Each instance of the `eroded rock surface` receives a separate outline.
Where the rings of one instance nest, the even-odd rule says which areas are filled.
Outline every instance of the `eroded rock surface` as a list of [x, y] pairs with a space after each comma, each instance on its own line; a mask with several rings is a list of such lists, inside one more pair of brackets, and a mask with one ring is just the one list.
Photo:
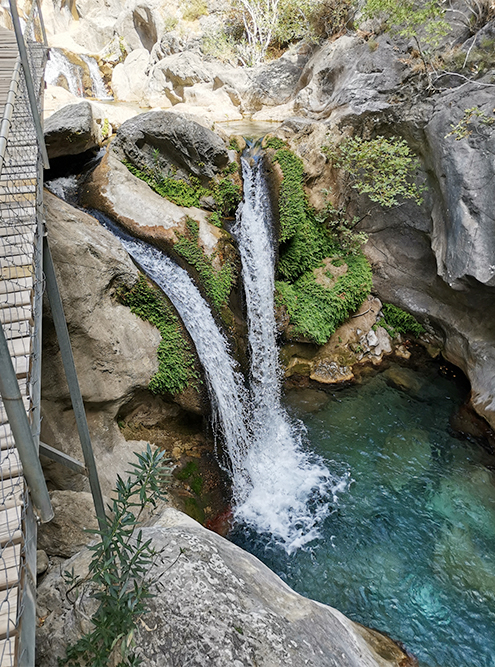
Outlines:
[[[175, 510], [167, 508], [155, 525], [143, 529], [143, 539], [151, 539], [160, 556], [150, 573], [158, 582], [149, 601], [149, 611], [139, 624], [135, 635], [136, 652], [145, 667], [180, 665], [222, 667], [247, 667], [254, 664], [264, 667], [406, 667], [412, 663], [393, 642], [352, 622], [336, 610], [298, 595], [256, 558]], [[85, 595], [72, 607], [65, 595], [66, 586], [58, 570], [53, 570], [41, 584], [38, 594], [38, 615], [46, 619], [37, 634], [39, 665], [55, 667], [67, 643], [75, 640], [82, 629], [88, 629], [87, 617], [95, 605]], [[63, 569], [74, 569], [76, 574], [84, 575], [88, 566], [88, 552], [83, 552], [64, 564]]]

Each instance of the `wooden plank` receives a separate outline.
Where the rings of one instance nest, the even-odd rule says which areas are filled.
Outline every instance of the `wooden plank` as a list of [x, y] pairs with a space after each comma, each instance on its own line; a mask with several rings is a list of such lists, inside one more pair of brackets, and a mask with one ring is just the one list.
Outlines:
[[19, 583], [21, 571], [21, 544], [8, 546], [3, 549], [0, 554], [0, 591], [2, 591], [15, 586]]
[[[2, 401], [0, 401], [0, 425], [6, 424], [8, 422], [7, 411], [6, 413], [5, 407]], [[23, 403], [27, 413], [29, 411], [31, 407], [30, 398], [28, 397], [23, 397]]]
[[21, 507], [24, 505], [25, 493], [25, 482], [23, 477], [16, 477], [4, 480], [2, 486], [2, 491], [4, 496], [0, 505], [0, 512], [4, 511], [16, 506]]
[[[32, 277], [28, 277], [26, 278], [19, 278], [12, 280], [0, 280], [0, 295], [11, 293], [12, 292], [18, 292], [24, 290], [28, 290], [32, 291], [34, 281]], [[2, 297], [0, 296], [0, 300]]]
[[9, 280], [22, 277], [28, 277], [34, 275], [34, 270], [32, 264], [27, 266], [6, 266], [0, 269], [0, 280], [4, 279]]
[[28, 254], [19, 255], [15, 255], [11, 254], [7, 256], [2, 256], [1, 247], [0, 248], [0, 271], [3, 267], [7, 267], [7, 268], [20, 266], [21, 267], [29, 267], [33, 263], [34, 259], [34, 253]]
[[[0, 473], [2, 479], [19, 477], [18, 476], [22, 474], [22, 466], [19, 455], [16, 449], [9, 450], [1, 450]], [[1, 533], [1, 526], [0, 531]]]
[[21, 542], [23, 538], [22, 527], [22, 506], [16, 505], [0, 512], [0, 545], [5, 546], [3, 545], [15, 544]]
[[0, 323], [5, 324], [9, 324], [22, 321], [31, 320], [32, 316], [32, 312], [31, 308], [19, 307], [12, 307], [8, 308], [0, 309]]
[[[28, 320], [18, 320], [20, 321], [2, 323], [2, 324], [6, 338], [10, 338], [10, 339], [27, 336], [31, 335], [32, 329], [32, 320], [31, 318]], [[1, 321], [1, 311], [0, 312], [0, 323]]]
[[7, 638], [0, 641], [0, 667], [15, 667], [16, 663], [17, 640], [17, 636]]
[[2, 293], [0, 290], [0, 309], [6, 308], [17, 307], [28, 307], [32, 306], [32, 302], [33, 290], [26, 290], [20, 291], [18, 289], [9, 293]]
[[5, 591], [0, 602], [0, 639], [4, 639], [8, 637], [12, 637], [16, 632], [18, 599], [18, 595], [19, 591], [17, 587]]
[[32, 349], [32, 336], [19, 337], [21, 338], [12, 339], [7, 341], [10, 353], [13, 357], [26, 356], [30, 356]]

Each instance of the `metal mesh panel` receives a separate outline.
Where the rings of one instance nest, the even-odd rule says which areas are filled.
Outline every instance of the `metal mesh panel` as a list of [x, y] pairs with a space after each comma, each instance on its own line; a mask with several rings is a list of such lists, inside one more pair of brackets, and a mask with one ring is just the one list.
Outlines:
[[[39, 419], [41, 350], [40, 335], [42, 283], [41, 278], [41, 248], [42, 236], [40, 188], [42, 170], [37, 139], [23, 71], [16, 60], [17, 48], [14, 34], [2, 29], [0, 33], [0, 78], [4, 80], [11, 64], [14, 83], [8, 82], [15, 95], [7, 97], [5, 83], [0, 90], [0, 105], [4, 119], [0, 133], [0, 152], [2, 139], [7, 139], [4, 154], [0, 158], [0, 320], [6, 338], [26, 410], [29, 416], [36, 442], [39, 435]], [[36, 528], [21, 465], [3, 404], [0, 400], [0, 666], [34, 664], [34, 599], [35, 582]], [[42, 78], [45, 62], [45, 48], [33, 40], [42, 34], [36, 7], [32, 19], [27, 21], [24, 31], [31, 71], [40, 111]], [[23, 628], [33, 640], [29, 642], [22, 642]]]

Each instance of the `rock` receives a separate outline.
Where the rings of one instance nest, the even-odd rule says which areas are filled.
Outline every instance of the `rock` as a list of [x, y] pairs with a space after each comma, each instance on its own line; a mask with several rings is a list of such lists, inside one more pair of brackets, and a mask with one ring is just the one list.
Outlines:
[[[151, 539], [160, 556], [149, 574], [160, 581], [148, 603], [149, 610], [138, 625], [135, 635], [136, 651], [144, 667], [168, 664], [226, 667], [256, 665], [263, 667], [302, 666], [325, 667], [397, 667], [411, 664], [402, 651], [388, 639], [351, 621], [336, 610], [298, 595], [256, 558], [175, 510], [164, 511], [154, 527], [143, 528], [143, 540]], [[38, 614], [46, 619], [37, 632], [37, 654], [44, 667], [55, 667], [68, 642], [74, 641], [85, 627], [84, 618], [90, 616], [94, 603], [85, 594], [75, 607], [65, 597], [66, 586], [59, 572], [50, 572], [42, 583], [38, 592]], [[88, 566], [88, 554], [85, 550], [66, 563], [63, 568], [83, 576]]]
[[84, 531], [98, 529], [98, 524], [95, 513], [92, 494], [88, 492], [65, 491], [58, 490], [50, 492], [50, 497], [55, 516], [53, 520], [45, 524], [40, 524], [38, 531], [38, 547], [44, 550], [49, 555], [69, 558], [78, 552], [87, 544], [94, 539], [94, 535]]
[[423, 383], [417, 373], [408, 368], [395, 365], [392, 365], [391, 367], [384, 371], [383, 375], [391, 385], [401, 390], [409, 391], [413, 394], [418, 395], [420, 394]]
[[178, 176], [192, 174], [200, 178], [207, 179], [211, 178], [229, 164], [229, 157], [225, 143], [214, 133], [194, 121], [175, 113], [163, 111], [156, 111], [139, 115], [123, 124], [119, 129], [111, 148], [119, 158], [129, 160], [139, 168], [160, 168], [164, 174], [170, 169], [176, 169]]
[[56, 112], [46, 121], [44, 131], [48, 155], [50, 159], [68, 155], [80, 154], [90, 149], [98, 147], [101, 141], [101, 132], [93, 117], [92, 107], [89, 102], [84, 101], [77, 104], [67, 106]]
[[294, 101], [294, 112], [317, 114], [321, 118], [326, 118], [333, 114], [334, 118], [387, 111], [391, 106], [390, 93], [397, 91], [409, 76], [409, 69], [399, 58], [395, 46], [386, 34], [377, 38], [378, 48], [373, 51], [359, 35], [345, 35], [332, 42], [328, 42], [312, 56], [300, 76], [299, 90]]
[[49, 566], [49, 561], [47, 553], [41, 549], [37, 549], [36, 556], [36, 572], [38, 576], [46, 572]]
[[310, 54], [308, 50], [303, 50], [295, 54], [288, 52], [279, 59], [259, 67], [253, 75], [246, 97], [246, 103], [250, 111], [258, 111], [265, 106], [277, 106], [282, 105], [292, 100], [298, 89], [298, 85], [305, 65], [308, 61]]
[[319, 358], [314, 363], [310, 375], [311, 379], [324, 384], [335, 384], [351, 380], [355, 377], [352, 371], [352, 363], [353, 359], [349, 360], [349, 365], [341, 365], [337, 362]]
[[472, 85], [442, 95], [437, 101], [431, 118], [425, 128], [427, 157], [433, 167], [438, 188], [432, 211], [432, 223], [431, 243], [437, 264], [437, 272], [447, 284], [455, 289], [463, 289], [467, 281], [473, 278], [484, 285], [495, 287], [495, 237], [492, 214], [493, 194], [491, 186], [495, 177], [495, 165], [493, 159], [495, 148], [495, 131], [492, 126], [485, 126], [479, 121], [473, 123], [474, 128], [466, 138], [456, 141], [454, 136], [448, 136], [453, 126], [464, 117], [466, 109], [477, 107], [491, 117], [493, 106], [493, 96], [491, 92]]
[[147, 83], [146, 73], [149, 62], [149, 53], [145, 48], [133, 50], [126, 58], [124, 63], [120, 63], [113, 69], [111, 85], [115, 98], [123, 101], [132, 102], [142, 102]]
[[108, 152], [86, 184], [80, 200], [85, 206], [99, 210], [120, 224], [134, 235], [148, 242], [152, 242], [168, 251], [172, 250], [174, 245], [186, 231], [186, 224], [188, 217], [199, 222], [199, 245], [209, 257], [219, 249], [219, 243], [227, 234], [208, 222], [208, 213], [200, 209], [180, 207], [157, 194], [143, 181], [135, 176], [118, 160], [113, 152]]

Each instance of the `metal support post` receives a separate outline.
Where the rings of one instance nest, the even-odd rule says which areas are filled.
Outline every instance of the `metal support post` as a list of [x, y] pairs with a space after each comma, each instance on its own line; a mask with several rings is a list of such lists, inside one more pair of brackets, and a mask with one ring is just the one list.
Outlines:
[[49, 300], [56, 332], [60, 348], [62, 360], [68, 385], [85, 463], [87, 470], [100, 530], [105, 530], [107, 526], [103, 500], [84, 407], [76, 370], [62, 302], [57, 282], [51, 253], [46, 235], [43, 240], [43, 265], [46, 281], [46, 292]]
[[44, 46], [48, 46], [47, 34], [46, 33], [43, 15], [41, 9], [41, 5], [40, 0], [36, 0], [36, 4], [38, 12], [38, 16], [39, 18], [42, 35], [43, 42]]
[[24, 71], [27, 90], [34, 123], [39, 146], [45, 169], [49, 169], [49, 160], [44, 139], [44, 135], [40, 116], [38, 112], [38, 103], [35, 91], [29, 63], [28, 56], [20, 23], [16, 0], [9, 0], [12, 20], [16, 36], [20, 57]]
[[17, 379], [3, 329], [0, 324], [0, 392], [14, 438], [17, 450], [22, 463], [24, 476], [29, 486], [32, 500], [39, 512], [40, 520], [44, 523], [50, 521], [54, 515], [43, 472], [38, 456], [36, 447], [27, 415], [23, 402]]

